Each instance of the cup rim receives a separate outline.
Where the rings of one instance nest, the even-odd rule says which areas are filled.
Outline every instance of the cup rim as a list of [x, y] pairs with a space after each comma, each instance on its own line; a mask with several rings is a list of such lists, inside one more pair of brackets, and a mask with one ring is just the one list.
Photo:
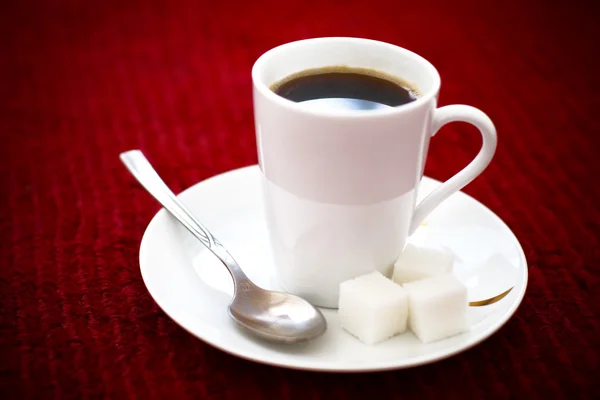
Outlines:
[[[254, 63], [251, 74], [252, 78], [253, 86], [263, 96], [283, 108], [296, 112], [314, 116], [337, 118], [362, 118], [360, 119], [394, 115], [406, 113], [418, 108], [432, 100], [437, 94], [441, 85], [441, 79], [438, 71], [428, 60], [418, 54], [399, 46], [385, 42], [371, 39], [352, 37], [337, 37], [319, 37], [299, 40], [285, 43], [272, 48], [261, 55]], [[428, 69], [433, 81], [431, 89], [417, 98], [415, 101], [398, 107], [394, 107], [364, 111], [365, 110], [342, 110], [338, 111], [313, 109], [313, 108], [302, 107], [299, 103], [286, 99], [274, 93], [266, 83], [262, 81], [259, 75], [260, 72], [269, 59], [274, 54], [287, 48], [301, 45], [310, 42], [322, 42], [322, 41], [355, 42], [369, 43], [386, 46], [395, 52], [399, 51], [423, 64]]]

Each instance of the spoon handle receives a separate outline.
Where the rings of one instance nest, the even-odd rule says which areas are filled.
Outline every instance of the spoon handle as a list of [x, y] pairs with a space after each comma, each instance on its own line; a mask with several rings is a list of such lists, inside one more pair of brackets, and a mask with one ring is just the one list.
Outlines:
[[209, 250], [224, 263], [234, 280], [235, 287], [244, 282], [250, 282], [237, 263], [229, 253], [209, 231], [206, 227], [201, 224], [193, 215], [177, 198], [160, 177], [147, 159], [140, 150], [132, 150], [120, 154], [120, 158], [129, 171], [150, 194]]

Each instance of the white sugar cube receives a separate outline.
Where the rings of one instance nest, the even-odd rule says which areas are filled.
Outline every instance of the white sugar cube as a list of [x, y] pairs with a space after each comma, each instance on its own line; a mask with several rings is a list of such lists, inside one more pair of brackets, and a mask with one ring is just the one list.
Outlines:
[[468, 300], [466, 287], [450, 273], [402, 285], [409, 295], [409, 316], [408, 323], [411, 329], [422, 342], [426, 343], [439, 340], [468, 330], [467, 315]]
[[344, 282], [340, 284], [340, 291], [338, 315], [343, 328], [367, 344], [375, 344], [405, 331], [407, 327], [408, 307], [408, 295], [404, 289], [376, 271]]
[[407, 244], [403, 252], [394, 264], [393, 281], [400, 284], [411, 282], [447, 273], [451, 273], [453, 268], [453, 255], [447, 251], [422, 247], [418, 247], [412, 244]]

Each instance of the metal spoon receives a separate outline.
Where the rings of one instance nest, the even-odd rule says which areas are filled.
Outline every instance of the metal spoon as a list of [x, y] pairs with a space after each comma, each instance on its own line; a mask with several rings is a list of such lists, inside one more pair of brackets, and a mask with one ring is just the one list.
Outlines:
[[287, 293], [265, 290], [255, 285], [245, 274], [230, 254], [218, 241], [191, 213], [176, 197], [159, 176], [139, 149], [121, 153], [120, 158], [127, 168], [147, 191], [186, 228], [199, 240], [225, 265], [234, 280], [234, 296], [228, 308], [229, 314], [239, 325], [254, 335], [273, 342], [290, 343], [305, 341], [316, 338], [325, 332], [327, 326], [325, 318], [319, 310], [302, 298]]

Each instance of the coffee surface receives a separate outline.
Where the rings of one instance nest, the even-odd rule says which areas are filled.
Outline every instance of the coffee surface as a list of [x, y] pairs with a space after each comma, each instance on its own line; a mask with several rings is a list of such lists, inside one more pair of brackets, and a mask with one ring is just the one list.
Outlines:
[[292, 75], [274, 84], [271, 88], [275, 93], [291, 101], [304, 103], [309, 102], [321, 106], [349, 109], [374, 109], [401, 106], [417, 100], [417, 91], [401, 79], [370, 69], [342, 67], [327, 67], [308, 70]]

